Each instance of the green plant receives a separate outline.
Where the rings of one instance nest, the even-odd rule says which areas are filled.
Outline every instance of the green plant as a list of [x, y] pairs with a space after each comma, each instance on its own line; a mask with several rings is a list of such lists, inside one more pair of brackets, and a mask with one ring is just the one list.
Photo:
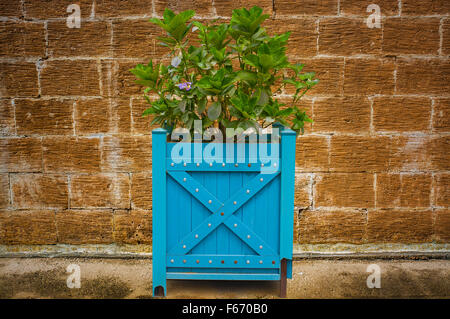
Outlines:
[[[303, 134], [305, 122], [312, 122], [305, 112], [296, 107], [296, 102], [318, 82], [313, 72], [302, 73], [303, 64], [290, 64], [286, 56], [286, 47], [290, 32], [272, 36], [268, 35], [265, 28], [261, 27], [261, 23], [269, 17], [260, 8], [256, 6], [249, 10], [244, 8], [234, 10], [229, 23], [213, 24], [204, 24], [197, 21], [187, 23], [196, 14], [191, 9], [177, 14], [168, 9], [164, 10], [163, 19], [153, 18], [149, 20], [166, 31], [166, 35], [159, 38], [161, 45], [168, 47], [171, 62], [166, 64], [151, 62], [147, 65], [139, 64], [130, 71], [138, 78], [136, 82], [146, 87], [143, 95], [151, 106], [143, 112], [143, 116], [151, 115], [155, 117], [152, 122], [168, 128], [183, 127], [192, 131], [194, 120], [201, 120], [203, 128], [218, 127], [223, 131], [228, 127], [245, 130], [251, 127], [267, 127], [276, 121]], [[290, 106], [282, 103], [275, 97], [285, 86], [292, 86], [295, 90]], [[188, 37], [191, 32], [198, 34], [199, 46], [189, 45]], [[157, 99], [152, 101], [150, 93], [157, 94]]]

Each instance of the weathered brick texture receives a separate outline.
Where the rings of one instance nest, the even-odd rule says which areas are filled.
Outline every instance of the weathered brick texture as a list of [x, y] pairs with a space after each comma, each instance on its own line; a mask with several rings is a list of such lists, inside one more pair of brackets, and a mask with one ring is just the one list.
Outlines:
[[291, 32], [287, 49], [287, 54], [294, 57], [304, 57], [315, 56], [317, 53], [317, 36], [318, 36], [316, 24], [316, 20], [311, 18], [304, 18], [300, 19], [271, 19], [266, 21], [264, 25], [270, 33], [275, 33], [277, 34], [287, 32]]
[[429, 120], [432, 112], [432, 102], [429, 98], [423, 97], [375, 97], [373, 100], [373, 127], [376, 132], [413, 132], [418, 131], [425, 132], [429, 132], [430, 126]]
[[114, 230], [113, 234], [115, 242], [119, 243], [134, 244], [151, 244], [152, 240], [152, 218], [151, 211], [143, 210], [117, 210], [114, 214]]
[[381, 50], [382, 36], [382, 32], [380, 28], [367, 28], [366, 22], [364, 18], [358, 18], [360, 19], [339, 17], [340, 18], [328, 18], [320, 19], [319, 26], [319, 38], [318, 45], [320, 54], [349, 55], [347, 56], [362, 54], [379, 54]]
[[82, 244], [86, 243], [93, 244], [105, 244], [113, 242], [113, 214], [112, 210], [65, 210], [56, 212], [56, 224], [58, 235], [58, 242], [68, 244]]
[[138, 20], [128, 20], [113, 22], [113, 28], [114, 32], [113, 39], [113, 51], [114, 57], [119, 58], [129, 57], [136, 58], [158, 58], [170, 52], [166, 48], [159, 45], [160, 41], [157, 40], [157, 36], [162, 36], [163, 34], [158, 26], [154, 24], [148, 23], [147, 19], [140, 19]]
[[15, 134], [15, 123], [14, 106], [12, 105], [12, 101], [9, 99], [4, 99], [0, 100], [0, 136], [11, 136]]
[[130, 0], [126, 1], [106, 0], [96, 0], [95, 7], [95, 15], [102, 18], [122, 17], [135, 16], [151, 16], [152, 12], [152, 0]]
[[445, 207], [449, 207], [450, 205], [450, 173], [443, 173], [439, 174], [435, 174], [434, 200], [434, 205], [436, 206]]
[[9, 175], [7, 174], [0, 174], [0, 208], [4, 208], [9, 206], [10, 204], [10, 196], [9, 179]]
[[42, 144], [40, 138], [23, 137], [23, 138], [14, 137], [12, 138], [0, 138], [0, 145], [1, 150], [0, 157], [0, 172], [37, 172], [42, 171]]
[[[25, 17], [29, 19], [35, 18], [36, 19], [51, 19], [65, 17], [69, 15], [66, 12], [69, 5], [74, 4], [79, 5], [80, 7], [81, 18], [87, 18], [91, 15], [92, 11], [93, 1], [89, 0], [23, 0], [23, 4], [24, 12]], [[5, 0], [5, 1], [12, 2], [17, 1], [15, 0], [9, 1]]]
[[432, 54], [437, 55], [440, 47], [440, 36], [439, 32], [440, 20], [439, 18], [403, 18], [393, 17], [385, 20], [383, 34], [383, 51], [387, 54]]
[[101, 152], [100, 147], [100, 138], [68, 137], [45, 137], [43, 140], [43, 164], [45, 172], [58, 172], [62, 173], [73, 172], [97, 172], [101, 170], [100, 164], [101, 160], [100, 156]]
[[[449, 114], [450, 34], [450, 2], [443, 0], [342, 0], [304, 1], [270, 0], [251, 1], [197, 0], [188, 2], [177, 0], [0, 0], [0, 244], [152, 244], [152, 143], [150, 119], [140, 116], [148, 106], [142, 97], [142, 90], [129, 70], [138, 63], [169, 61], [167, 50], [158, 46], [159, 28], [147, 21], [151, 17], [161, 17], [166, 7], [179, 11], [193, 9], [202, 21], [229, 21], [233, 9], [258, 5], [271, 16], [263, 25], [271, 33], [291, 32], [287, 53], [292, 63], [305, 63], [304, 71], [315, 71], [321, 82], [298, 103], [315, 122], [305, 126], [305, 135], [297, 137], [295, 187], [294, 242], [302, 244], [450, 243], [450, 118]], [[67, 28], [67, 6], [78, 3], [81, 11], [81, 28]], [[367, 17], [375, 12], [366, 9], [371, 4], [378, 4], [381, 13], [380, 28], [367, 26]], [[294, 90], [288, 86], [279, 97], [283, 103], [290, 103]], [[193, 32], [189, 37], [193, 44], [199, 43]]]
[[450, 132], [450, 99], [436, 99], [434, 101], [433, 124], [433, 130], [437, 132]]
[[69, 57], [73, 56], [84, 57], [95, 57], [100, 56], [102, 57], [111, 56], [111, 35], [112, 31], [111, 24], [103, 21], [99, 22], [83, 22], [82, 27], [78, 28], [68, 28], [65, 21], [56, 21], [54, 22], [49, 22], [47, 27], [48, 31], [48, 54], [53, 57]]
[[314, 202], [317, 207], [346, 207], [365, 208], [374, 207], [374, 199], [373, 174], [359, 173], [353, 173], [349, 174], [345, 173], [333, 173], [316, 176], [315, 183]]
[[57, 243], [57, 232], [55, 220], [55, 215], [54, 211], [46, 210], [18, 210], [14, 211], [6, 210], [2, 210], [0, 213], [0, 244], [22, 244], [26, 245], [35, 244], [53, 244]]
[[444, 243], [450, 241], [449, 229], [450, 227], [450, 210], [448, 209], [439, 209], [434, 213], [436, 214], [434, 226], [434, 233], [435, 239], [436, 241]]
[[81, 99], [76, 102], [75, 107], [75, 129], [77, 135], [92, 135], [102, 133], [113, 133], [117, 134], [124, 133], [130, 133], [131, 129], [130, 99], [114, 98], [94, 98], [92, 99]]
[[396, 242], [411, 243], [430, 242], [432, 237], [433, 230], [432, 219], [432, 210], [376, 210], [368, 212], [367, 229], [367, 240], [370, 242]]
[[348, 210], [343, 211], [339, 210], [325, 211], [315, 210], [317, 211], [308, 211], [301, 213], [299, 223], [299, 242], [302, 243], [358, 243], [362, 243], [365, 231], [365, 227], [366, 213], [360, 211]]
[[35, 63], [29, 62], [0, 62], [0, 97], [35, 97], [39, 95], [38, 75]]
[[[369, 0], [340, 0], [340, 15], [353, 15], [364, 16], [364, 17], [368, 16], [367, 9], [368, 5], [374, 4], [378, 5], [383, 16], [389, 16], [398, 15], [399, 9], [399, 0], [377, 0], [376, 2]], [[373, 10], [369, 12], [373, 14]]]
[[450, 72], [450, 61], [447, 59], [417, 59], [402, 58], [397, 61], [397, 93], [402, 94], [418, 94], [418, 92], [424, 95], [430, 95], [447, 96], [450, 94], [448, 88]]
[[11, 177], [11, 196], [12, 206], [19, 209], [34, 208], [68, 208], [68, 185], [67, 176], [61, 175], [39, 174], [13, 174]]
[[295, 190], [294, 205], [299, 208], [305, 208], [309, 207], [312, 203], [312, 192], [311, 177], [307, 174], [297, 174], [295, 178]]
[[315, 16], [332, 15], [336, 15], [338, 12], [338, 2], [335, 0], [325, 0], [321, 1], [309, 0], [302, 1], [280, 0], [275, 0], [275, 9], [277, 15], [293, 15], [297, 16], [310, 15]]
[[71, 95], [74, 96], [96, 96], [100, 95], [99, 75], [97, 60], [80, 60], [76, 61], [72, 60], [53, 60], [45, 63], [40, 75], [42, 91], [42, 95], [57, 96]]
[[0, 56], [10, 57], [33, 56], [43, 56], [45, 52], [45, 37], [44, 32], [45, 32], [43, 23], [13, 22], [8, 21], [0, 23]]
[[376, 207], [381, 208], [410, 207], [410, 208], [419, 207], [430, 207], [430, 197], [432, 181], [432, 178], [430, 174], [414, 174], [410, 175], [404, 174], [378, 174], [376, 180], [377, 184], [376, 201]]
[[15, 114], [16, 130], [18, 135], [30, 135], [34, 134], [39, 135], [73, 135], [73, 100], [58, 100], [54, 99], [46, 100], [38, 99], [34, 100], [18, 99], [15, 102]]
[[121, 173], [119, 174], [106, 174], [84, 175], [72, 175], [70, 182], [71, 191], [70, 206], [72, 208], [130, 208], [130, 179], [128, 174]]
[[344, 75], [344, 83], [343, 88], [344, 94], [353, 95], [370, 95], [381, 94], [386, 95], [393, 94], [395, 86], [394, 78], [395, 64], [393, 60], [389, 59], [381, 59], [351, 58], [345, 60]]
[[365, 97], [353, 97], [348, 96], [344, 97], [339, 97], [319, 98], [314, 101], [313, 130], [316, 133], [330, 133], [334, 132], [347, 133], [367, 133], [370, 128], [371, 111], [370, 106], [370, 101]]

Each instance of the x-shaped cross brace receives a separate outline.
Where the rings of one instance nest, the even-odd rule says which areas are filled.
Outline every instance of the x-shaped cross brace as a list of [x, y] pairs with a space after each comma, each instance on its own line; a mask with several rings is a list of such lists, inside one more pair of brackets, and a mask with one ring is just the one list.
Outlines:
[[186, 254], [191, 250], [219, 226], [219, 225], [224, 224], [236, 235], [259, 255], [264, 256], [270, 255], [272, 256], [277, 255], [273, 249], [258, 235], [240, 220], [232, 215], [249, 200], [274, 178], [279, 174], [279, 171], [268, 174], [259, 174], [250, 180], [245, 186], [235, 193], [227, 200], [223, 203], [219, 200], [204, 187], [185, 171], [170, 171], [169, 169], [168, 174], [173, 178], [194, 197], [208, 209], [213, 213], [207, 218], [191, 232], [187, 235], [174, 247], [168, 253], [168, 255], [182, 255]]

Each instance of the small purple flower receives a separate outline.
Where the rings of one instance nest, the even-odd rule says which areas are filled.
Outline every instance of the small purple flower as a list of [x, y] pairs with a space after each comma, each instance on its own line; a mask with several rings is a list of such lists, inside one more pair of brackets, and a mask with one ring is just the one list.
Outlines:
[[189, 91], [191, 88], [191, 84], [193, 83], [189, 82], [182, 82], [184, 83], [177, 84], [178, 88], [181, 90]]

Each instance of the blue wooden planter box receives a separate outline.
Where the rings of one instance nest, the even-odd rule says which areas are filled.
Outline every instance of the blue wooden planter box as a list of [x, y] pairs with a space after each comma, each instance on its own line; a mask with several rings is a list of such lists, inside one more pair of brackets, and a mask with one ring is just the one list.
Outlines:
[[[192, 156], [189, 161], [177, 163], [171, 155], [175, 143], [167, 143], [167, 131], [163, 129], [155, 129], [152, 133], [153, 151], [152, 177], [153, 191], [153, 295], [166, 295], [166, 279], [223, 280], [273, 280], [280, 281], [281, 297], [286, 295], [286, 278], [292, 278], [292, 269], [295, 157], [295, 145], [296, 135], [294, 131], [282, 127], [279, 140], [271, 143], [279, 143], [279, 155], [276, 160], [266, 164], [264, 159], [250, 158], [248, 154], [249, 144], [232, 144], [235, 163], [200, 162]], [[204, 148], [209, 144], [189, 143], [192, 150], [200, 145]], [[246, 149], [244, 157], [239, 157], [239, 146]], [[220, 144], [226, 157], [228, 151], [226, 144]], [[271, 170], [262, 172], [264, 165], [271, 165]], [[260, 144], [253, 144], [260, 148]]]

